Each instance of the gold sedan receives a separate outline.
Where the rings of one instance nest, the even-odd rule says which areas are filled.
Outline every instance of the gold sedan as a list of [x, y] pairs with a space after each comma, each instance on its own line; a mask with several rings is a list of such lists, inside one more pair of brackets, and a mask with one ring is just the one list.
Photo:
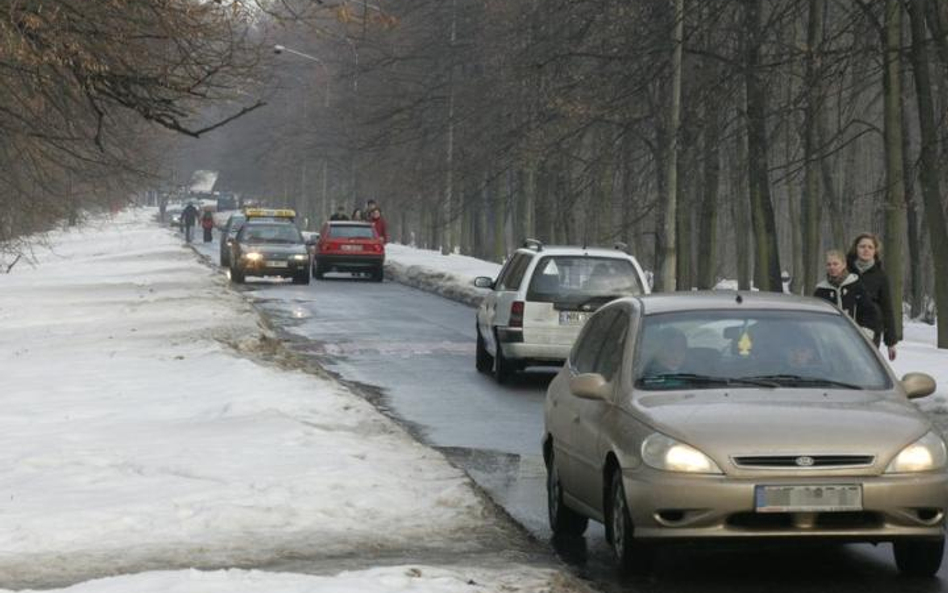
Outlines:
[[617, 300], [598, 311], [583, 328], [567, 362], [550, 385], [546, 396], [544, 441], [550, 526], [557, 536], [581, 536], [590, 518], [605, 524], [606, 535], [622, 566], [639, 571], [648, 569], [657, 543], [708, 539], [749, 539], [833, 540], [843, 542], [892, 542], [898, 570], [909, 575], [933, 575], [940, 567], [944, 545], [945, 512], [948, 507], [948, 456], [943, 438], [909, 400], [934, 393], [935, 381], [924, 373], [910, 373], [899, 380], [857, 326], [831, 305], [814, 299], [763, 293], [708, 292], [643, 296]]

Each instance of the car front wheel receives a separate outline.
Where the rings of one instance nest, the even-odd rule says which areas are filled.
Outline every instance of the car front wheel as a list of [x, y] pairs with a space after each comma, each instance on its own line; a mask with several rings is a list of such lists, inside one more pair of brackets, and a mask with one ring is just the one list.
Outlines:
[[942, 563], [945, 542], [944, 538], [932, 540], [902, 540], [893, 542], [893, 551], [896, 564], [901, 574], [912, 577], [931, 577], [937, 573]]
[[623, 483], [621, 470], [616, 469], [613, 473], [606, 507], [607, 511], [606, 524], [606, 536], [612, 547], [621, 569], [637, 574], [642, 574], [650, 572], [654, 558], [654, 549], [650, 546], [634, 539], [634, 527], [629, 512]]
[[554, 535], [576, 537], [583, 535], [588, 525], [588, 518], [577, 513], [563, 504], [563, 494], [555, 459], [551, 452], [547, 468], [547, 483], [548, 513], [549, 525]]

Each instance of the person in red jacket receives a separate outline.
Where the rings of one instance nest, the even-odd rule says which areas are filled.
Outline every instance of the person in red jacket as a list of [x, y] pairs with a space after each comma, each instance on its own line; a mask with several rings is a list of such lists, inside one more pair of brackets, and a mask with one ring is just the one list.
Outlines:
[[370, 214], [370, 219], [378, 235], [384, 243], [388, 243], [388, 238], [385, 221], [381, 214], [380, 208], [374, 208]]
[[203, 239], [205, 243], [212, 241], [212, 230], [214, 226], [213, 214], [210, 209], [205, 209], [201, 217], [201, 225], [203, 229]]

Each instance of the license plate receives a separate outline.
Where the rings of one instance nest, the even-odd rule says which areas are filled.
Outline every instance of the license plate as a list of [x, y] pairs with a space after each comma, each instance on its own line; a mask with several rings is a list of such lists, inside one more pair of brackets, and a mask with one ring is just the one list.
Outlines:
[[344, 244], [340, 246], [343, 251], [361, 251], [362, 249], [362, 245], [358, 244]]
[[571, 311], [559, 311], [559, 325], [577, 325], [585, 323], [590, 314], [589, 312]]
[[849, 484], [836, 485], [784, 486], [755, 486], [755, 507], [757, 512], [762, 513], [793, 512], [836, 512], [859, 511], [863, 510], [861, 485]]
[[288, 267], [288, 263], [285, 261], [267, 261], [266, 266], [270, 268], [284, 268]]

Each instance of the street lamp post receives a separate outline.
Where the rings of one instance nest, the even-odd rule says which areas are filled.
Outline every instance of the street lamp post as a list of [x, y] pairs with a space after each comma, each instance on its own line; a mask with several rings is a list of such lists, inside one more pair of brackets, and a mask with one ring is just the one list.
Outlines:
[[[316, 56], [277, 44], [273, 48], [275, 54], [279, 55], [285, 52], [308, 60], [317, 63], [322, 69], [326, 78], [323, 105], [327, 113], [330, 105], [330, 82], [331, 78], [329, 70], [325, 62]], [[324, 150], [322, 151], [321, 166], [321, 178], [322, 176], [321, 201], [323, 220], [328, 219], [329, 215], [334, 209], [334, 205], [329, 203], [328, 192], [328, 159]], [[305, 177], [305, 162], [303, 174]], [[317, 222], [317, 226], [321, 223]]]

